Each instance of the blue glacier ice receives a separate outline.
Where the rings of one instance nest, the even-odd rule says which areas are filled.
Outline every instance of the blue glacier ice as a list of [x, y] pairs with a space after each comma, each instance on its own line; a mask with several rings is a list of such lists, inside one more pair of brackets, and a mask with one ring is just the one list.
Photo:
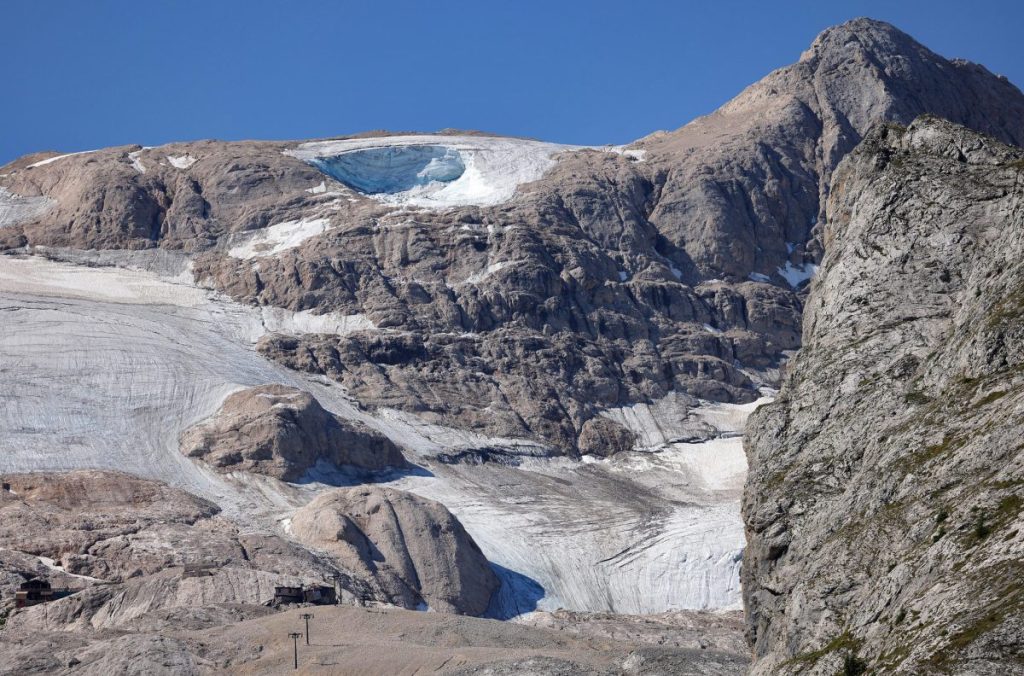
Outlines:
[[402, 145], [354, 150], [330, 157], [322, 157], [312, 160], [312, 164], [329, 176], [365, 194], [398, 193], [436, 182], [450, 182], [459, 178], [465, 171], [465, 165], [458, 151], [449, 147], [433, 145]]

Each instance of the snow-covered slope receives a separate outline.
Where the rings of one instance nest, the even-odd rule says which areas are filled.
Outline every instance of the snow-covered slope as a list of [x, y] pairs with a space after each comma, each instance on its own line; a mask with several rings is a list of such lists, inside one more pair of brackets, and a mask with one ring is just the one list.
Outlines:
[[[276, 310], [270, 315], [185, 282], [183, 258], [179, 269], [157, 254], [133, 253], [129, 258], [139, 269], [92, 267], [31, 257], [0, 256], [0, 310], [5, 318], [0, 347], [5, 360], [0, 371], [0, 472], [101, 468], [116, 469], [166, 481], [218, 502], [230, 516], [259, 529], [274, 528], [325, 485], [314, 482], [297, 486], [242, 474], [216, 475], [180, 454], [176, 442], [182, 430], [213, 412], [231, 391], [274, 381], [307, 389], [331, 412], [369, 424], [406, 448], [410, 458], [428, 469], [391, 478], [391, 484], [443, 502], [458, 516], [508, 583], [495, 614], [509, 616], [538, 607], [642, 613], [677, 608], [738, 607], [738, 566], [744, 540], [737, 507], [743, 468], [739, 439], [667, 446], [661, 453], [627, 453], [610, 460], [580, 462], [563, 459], [527, 459], [522, 466], [446, 464], [428, 459], [443, 449], [531, 446], [523, 440], [493, 439], [421, 422], [415, 416], [384, 410], [371, 415], [353, 403], [336, 383], [291, 371], [260, 356], [252, 346], [268, 329], [285, 332], [377, 330], [360, 317], [330, 317]], [[747, 411], [738, 409], [718, 422], [726, 434]]]

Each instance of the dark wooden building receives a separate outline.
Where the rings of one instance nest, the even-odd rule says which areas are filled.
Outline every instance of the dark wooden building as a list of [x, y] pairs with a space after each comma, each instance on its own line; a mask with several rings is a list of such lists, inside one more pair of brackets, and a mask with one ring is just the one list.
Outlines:
[[47, 580], [36, 578], [27, 581], [21, 584], [15, 594], [15, 603], [17, 608], [22, 608], [39, 604], [62, 598], [70, 594], [70, 590], [66, 589], [54, 589]]
[[304, 602], [303, 586], [275, 586], [274, 600], [274, 604], [285, 604], [300, 603]]
[[305, 602], [320, 605], [333, 605], [337, 603], [337, 597], [335, 589], [332, 587], [321, 585], [312, 585], [304, 589], [303, 595]]
[[288, 604], [309, 603], [317, 605], [332, 605], [337, 604], [337, 595], [334, 587], [323, 585], [311, 585], [309, 586], [275, 586], [275, 592], [273, 601], [274, 605]]

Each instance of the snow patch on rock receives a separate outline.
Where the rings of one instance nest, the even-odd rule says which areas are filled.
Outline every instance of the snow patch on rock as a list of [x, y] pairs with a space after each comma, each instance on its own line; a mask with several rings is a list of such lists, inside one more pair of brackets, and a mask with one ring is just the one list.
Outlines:
[[777, 268], [778, 273], [787, 281], [792, 288], [797, 288], [804, 282], [812, 278], [817, 273], [819, 265], [808, 263], [798, 266], [792, 264], [788, 260], [784, 268]]
[[320, 314], [315, 314], [310, 311], [293, 312], [282, 308], [272, 307], [262, 307], [261, 312], [264, 325], [268, 331], [293, 335], [308, 334], [329, 334], [342, 335], [356, 331], [373, 330], [377, 328], [375, 324], [363, 314], [344, 315], [335, 312]]
[[166, 158], [171, 165], [179, 169], [187, 169], [197, 162], [198, 158], [194, 157], [189, 154], [178, 156], [166, 156]]
[[251, 234], [246, 233], [235, 238], [245, 240], [229, 249], [228, 255], [235, 258], [250, 259], [275, 255], [282, 252], [299, 246], [308, 239], [319, 235], [329, 229], [329, 220], [322, 218], [282, 222]]
[[26, 168], [34, 168], [47, 165], [62, 159], [73, 156], [97, 152], [97, 150], [88, 150], [84, 151], [63, 154], [52, 157], [31, 164]]
[[469, 284], [477, 284], [494, 274], [502, 270], [520, 263], [522, 261], [500, 261], [488, 265], [483, 271], [473, 274], [464, 281]]
[[637, 436], [634, 450], [642, 451], [658, 450], [675, 443], [697, 442], [720, 437], [737, 436], [741, 434], [747, 417], [757, 407], [772, 400], [772, 393], [765, 389], [764, 396], [749, 404], [731, 404], [699, 400], [673, 391], [662, 398], [649, 403], [637, 403], [629, 406], [605, 410], [601, 415], [627, 428]]
[[140, 173], [145, 173], [146, 171], [145, 166], [141, 163], [140, 157], [142, 150], [137, 151], [129, 152], [128, 157], [134, 170], [135, 169]]

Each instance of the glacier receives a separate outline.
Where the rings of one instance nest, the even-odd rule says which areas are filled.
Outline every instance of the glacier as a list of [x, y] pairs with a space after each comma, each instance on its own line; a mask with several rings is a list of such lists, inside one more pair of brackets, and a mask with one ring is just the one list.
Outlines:
[[[389, 204], [432, 209], [471, 205], [496, 205], [511, 199], [522, 185], [538, 180], [556, 163], [558, 154], [580, 150], [586, 147], [515, 138], [462, 135], [418, 134], [307, 142], [284, 152], [317, 168], [333, 180], [372, 198]], [[610, 146], [603, 150], [613, 151]]]
[[[284, 534], [292, 512], [329, 486], [315, 481], [293, 484], [244, 473], [219, 474], [183, 456], [176, 446], [182, 430], [213, 413], [230, 393], [244, 387], [276, 382], [307, 390], [335, 415], [364, 423], [402, 445], [411, 461], [429, 470], [381, 477], [382, 482], [442, 502], [460, 519], [491, 562], [535, 600], [525, 604], [514, 589], [499, 594], [498, 616], [509, 617], [529, 608], [648, 614], [677, 609], [734, 609], [740, 606], [739, 569], [745, 540], [738, 505], [746, 465], [738, 432], [753, 405], [700, 404], [671, 399], [610, 413], [641, 433], [638, 449], [605, 460], [532, 457], [535, 442], [522, 439], [498, 439], [425, 422], [413, 414], [385, 409], [367, 411], [330, 379], [291, 371], [262, 357], [253, 346], [266, 332], [380, 330], [362, 316], [318, 316], [245, 306], [193, 283], [185, 259], [165, 252], [134, 252], [117, 256], [77, 252], [73, 262], [31, 257], [0, 257], [0, 311], [6, 316], [0, 347], [6, 359], [0, 373], [0, 472], [51, 471], [91, 468], [115, 469], [167, 482], [218, 503], [227, 515], [254, 530]], [[502, 448], [521, 458], [518, 466], [447, 464], [435, 456], [460, 449]], [[694, 425], [718, 438], [702, 443], [678, 443]], [[112, 267], [113, 259], [136, 268]]]

